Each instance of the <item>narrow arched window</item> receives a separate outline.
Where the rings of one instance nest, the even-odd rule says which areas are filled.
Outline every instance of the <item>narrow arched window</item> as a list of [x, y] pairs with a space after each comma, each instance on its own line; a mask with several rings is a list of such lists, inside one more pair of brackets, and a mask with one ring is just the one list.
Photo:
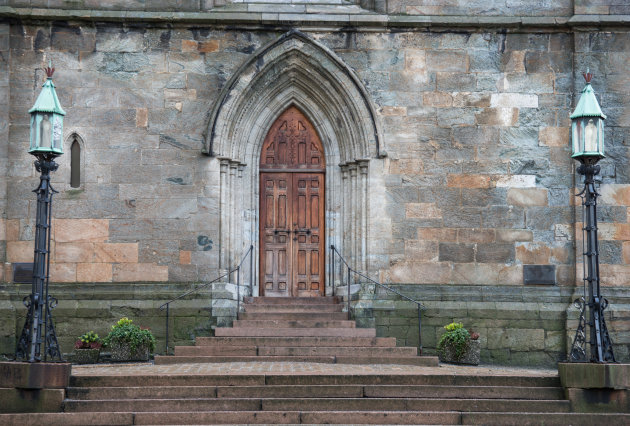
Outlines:
[[79, 143], [76, 137], [75, 137], [72, 143], [71, 148], [71, 181], [70, 183], [72, 188], [79, 188], [81, 184], [81, 148]]

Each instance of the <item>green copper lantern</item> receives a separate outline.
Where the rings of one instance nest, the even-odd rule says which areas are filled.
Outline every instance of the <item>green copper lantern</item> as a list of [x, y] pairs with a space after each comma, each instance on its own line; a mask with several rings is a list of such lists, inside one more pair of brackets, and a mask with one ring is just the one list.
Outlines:
[[39, 95], [34, 105], [29, 111], [31, 115], [30, 128], [30, 146], [29, 153], [36, 155], [46, 155], [55, 157], [63, 154], [63, 117], [66, 113], [62, 108], [59, 102], [52, 79], [54, 69], [50, 66], [45, 69], [47, 78]]
[[586, 81], [586, 85], [582, 91], [579, 101], [574, 111], [570, 117], [572, 121], [572, 157], [583, 162], [587, 160], [590, 162], [596, 162], [600, 159], [605, 157], [604, 152], [604, 121], [606, 117], [603, 113], [596, 98], [592, 87], [590, 83], [593, 75], [587, 71], [587, 73], [583, 74]]

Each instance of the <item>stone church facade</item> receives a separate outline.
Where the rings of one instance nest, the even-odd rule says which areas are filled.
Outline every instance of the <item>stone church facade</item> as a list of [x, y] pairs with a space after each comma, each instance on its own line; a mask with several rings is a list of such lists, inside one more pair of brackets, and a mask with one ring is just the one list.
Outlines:
[[[60, 303], [53, 313], [63, 350], [70, 352], [75, 337], [92, 328], [103, 333], [114, 320], [127, 314], [164, 336], [164, 312], [157, 307], [196, 284], [209, 282], [238, 264], [251, 245], [254, 258], [241, 272], [242, 292], [260, 295], [280, 289], [296, 295], [297, 283], [277, 277], [282, 268], [308, 269], [312, 288], [321, 294], [333, 294], [329, 245], [335, 245], [352, 267], [423, 302], [422, 347], [431, 354], [444, 325], [457, 319], [481, 334], [483, 362], [548, 366], [565, 357], [579, 317], [571, 302], [582, 294], [581, 182], [570, 154], [570, 114], [584, 83], [581, 75], [588, 67], [606, 119], [606, 159], [602, 160], [599, 237], [603, 293], [611, 302], [606, 316], [618, 359], [629, 360], [630, 205], [629, 136], [630, 7], [623, 0], [525, 1], [402, 0], [347, 2], [342, 0], [266, 1], [0, 1], [0, 325], [0, 352], [11, 354], [25, 314], [21, 301], [31, 286], [14, 282], [20, 265], [32, 263], [36, 174], [28, 153], [29, 113], [45, 77], [42, 68], [52, 59], [58, 96], [65, 111], [64, 152], [52, 181], [57, 193], [53, 208], [51, 290]], [[234, 275], [172, 306], [171, 326], [177, 342], [186, 342], [232, 320], [236, 313]], [[380, 336], [395, 336], [405, 345], [418, 345], [415, 307], [358, 280], [352, 286], [354, 314], [362, 325], [376, 326]], [[296, 206], [293, 218], [307, 211], [311, 246], [303, 264], [295, 248], [277, 247], [281, 238], [265, 234], [269, 206], [286, 198]], [[261, 184], [266, 173], [317, 176], [318, 204], [300, 205], [299, 190], [282, 192], [282, 183]], [[273, 171], [266, 161], [272, 127], [292, 108], [300, 114], [295, 132], [287, 130], [287, 153]], [[312, 128], [308, 161], [290, 147]], [[308, 235], [297, 219], [285, 229], [298, 240]], [[338, 262], [335, 269], [337, 291], [346, 291]], [[545, 271], [545, 280], [531, 282], [531, 272]], [[278, 151], [285, 135], [273, 142]]]

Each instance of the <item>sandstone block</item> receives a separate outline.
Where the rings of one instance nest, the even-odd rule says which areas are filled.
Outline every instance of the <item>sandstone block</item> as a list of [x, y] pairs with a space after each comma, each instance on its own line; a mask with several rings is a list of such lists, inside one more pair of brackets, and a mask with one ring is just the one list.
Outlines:
[[600, 202], [604, 204], [613, 205], [630, 206], [630, 185], [626, 184], [602, 184], [598, 191], [601, 195]]
[[460, 243], [487, 243], [495, 241], [495, 229], [465, 228], [457, 230], [457, 241]]
[[519, 111], [517, 108], [485, 108], [476, 115], [476, 122], [478, 125], [499, 126], [514, 126], [518, 123]]
[[51, 263], [50, 268], [50, 280], [53, 282], [76, 282], [76, 263]]
[[510, 266], [503, 264], [481, 263], [454, 263], [451, 279], [451, 283], [457, 284], [488, 285], [522, 285], [522, 266], [518, 265]]
[[203, 41], [199, 42], [197, 49], [199, 52], [203, 53], [207, 53], [214, 52], [218, 50], [219, 50], [219, 41], [217, 40], [210, 40], [206, 41]]
[[7, 219], [5, 222], [5, 237], [6, 241], [16, 241], [19, 239], [19, 235], [20, 223], [19, 219]]
[[7, 262], [12, 263], [29, 262], [33, 262], [34, 256], [34, 241], [7, 241], [7, 247], [6, 252]]
[[78, 282], [112, 282], [112, 265], [108, 263], [77, 263], [76, 278]]
[[439, 243], [439, 261], [444, 262], [448, 262], [469, 263], [474, 262], [474, 253], [475, 249], [473, 244], [465, 244], [443, 243]]
[[179, 263], [183, 265], [187, 265], [191, 264], [191, 251], [187, 250], [180, 250], [180, 261]]
[[417, 50], [405, 50], [405, 68], [411, 70], [422, 72], [426, 72], [426, 54], [425, 50]]
[[536, 175], [510, 175], [508, 176], [503, 176], [499, 177], [496, 181], [496, 187], [519, 188], [531, 188], [536, 186]]
[[441, 218], [442, 214], [441, 210], [433, 203], [406, 203], [406, 218], [417, 218], [424, 219]]
[[406, 259], [414, 260], [427, 261], [436, 261], [438, 257], [438, 249], [437, 242], [433, 241], [419, 240], [405, 240], [405, 247], [404, 251]]
[[537, 206], [548, 206], [548, 194], [547, 189], [537, 188], [509, 188], [507, 195], [507, 201], [509, 205], [526, 206], [524, 207]]
[[113, 281], [118, 282], [160, 282], [168, 280], [168, 266], [160, 265], [149, 263], [140, 263], [136, 264], [132, 263], [123, 263], [114, 265], [113, 270]]
[[556, 147], [565, 147], [570, 145], [570, 127], [543, 127], [539, 129], [539, 145], [543, 146]]
[[517, 246], [516, 249], [516, 259], [523, 264], [536, 264], [541, 265], [549, 264], [551, 255], [551, 250], [548, 246], [536, 243], [525, 243]]
[[148, 126], [148, 109], [146, 108], [136, 108], [136, 127], [143, 128], [149, 127]]
[[447, 175], [447, 187], [466, 188], [490, 188], [492, 184], [490, 176], [486, 175], [455, 174], [454, 174]]
[[105, 219], [53, 219], [52, 230], [53, 238], [57, 243], [72, 242], [102, 242], [107, 240], [109, 235], [109, 220]]
[[497, 241], [505, 242], [533, 241], [533, 232], [529, 230], [511, 229], [496, 229], [496, 237]]
[[6, 233], [6, 219], [4, 219], [0, 218], [0, 241], [5, 241], [7, 240]]
[[468, 71], [469, 58], [465, 52], [445, 51], [426, 51], [426, 59], [427, 69], [431, 71], [448, 71], [455, 72], [459, 71], [464, 72]]
[[450, 107], [453, 103], [453, 99], [451, 95], [447, 93], [441, 92], [426, 92], [422, 94], [423, 105], [433, 107]]
[[93, 243], [55, 243], [54, 257], [54, 261], [58, 263], [78, 263], [89, 262], [93, 261], [94, 247]]
[[449, 279], [451, 269], [449, 263], [420, 263], [416, 262], [408, 263], [405, 262], [396, 264], [390, 268], [389, 275], [390, 280], [395, 283], [439, 284], [442, 283], [447, 283]]
[[94, 262], [111, 263], [138, 263], [138, 243], [96, 243], [93, 250], [94, 258]]
[[407, 108], [405, 107], [384, 106], [380, 109], [381, 115], [386, 116], [406, 116], [407, 114]]
[[630, 264], [630, 241], [629, 243], [628, 241], [623, 243], [622, 250], [623, 259], [625, 264]]
[[534, 94], [508, 93], [496, 93], [491, 95], [490, 103], [490, 107], [495, 108], [538, 108], [538, 96]]
[[423, 240], [429, 240], [443, 242], [457, 242], [457, 229], [449, 228], [418, 228], [418, 239]]
[[424, 169], [423, 161], [420, 159], [398, 159], [390, 162], [390, 174], [402, 174], [411, 175], [422, 174]]
[[515, 258], [515, 251], [514, 244], [508, 243], [486, 243], [482, 244], [478, 244], [476, 252], [476, 261], [480, 263], [512, 263]]
[[602, 286], [619, 287], [627, 287], [630, 282], [630, 265], [620, 265], [604, 264], [600, 264], [600, 274]]
[[198, 42], [194, 40], [182, 40], [181, 43], [181, 48], [182, 52], [196, 52], [198, 48]]

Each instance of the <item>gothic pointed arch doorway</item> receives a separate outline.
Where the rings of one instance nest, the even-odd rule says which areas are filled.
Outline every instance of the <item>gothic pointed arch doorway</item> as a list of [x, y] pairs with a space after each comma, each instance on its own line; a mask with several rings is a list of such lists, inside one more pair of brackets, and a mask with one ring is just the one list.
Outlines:
[[260, 174], [260, 288], [262, 295], [303, 297], [322, 296], [325, 291], [325, 219], [325, 157], [322, 143], [313, 125], [297, 107], [291, 105], [276, 120], [268, 132], [262, 147], [259, 166]]

